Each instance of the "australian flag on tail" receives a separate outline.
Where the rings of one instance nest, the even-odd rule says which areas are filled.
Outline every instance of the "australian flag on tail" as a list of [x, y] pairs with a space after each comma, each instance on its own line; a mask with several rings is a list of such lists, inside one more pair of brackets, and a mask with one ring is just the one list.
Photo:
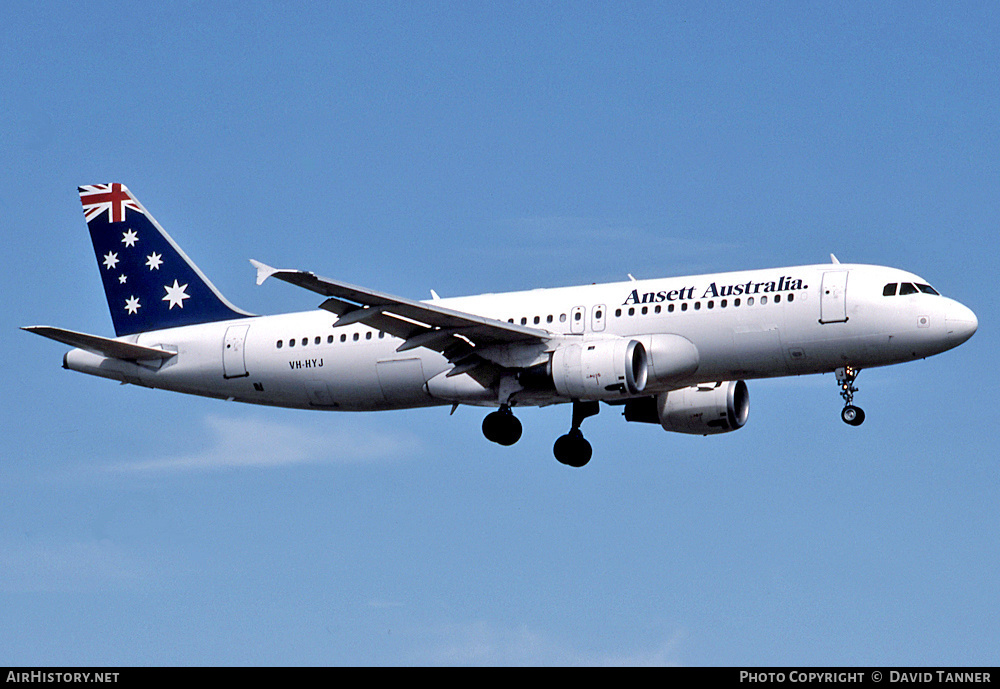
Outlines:
[[124, 185], [113, 183], [79, 187], [80, 197], [93, 244], [116, 333], [121, 336], [166, 328], [247, 317], [252, 315], [233, 306], [191, 261]]

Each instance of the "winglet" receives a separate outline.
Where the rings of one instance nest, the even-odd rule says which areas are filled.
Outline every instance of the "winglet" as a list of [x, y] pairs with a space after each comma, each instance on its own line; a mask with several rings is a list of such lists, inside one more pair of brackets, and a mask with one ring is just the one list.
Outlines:
[[268, 278], [281, 271], [256, 260], [253, 259], [249, 259], [250, 263], [257, 269], [256, 285], [260, 285]]
[[832, 252], [830, 255], [831, 263], [840, 265], [840, 261], [837, 258]]

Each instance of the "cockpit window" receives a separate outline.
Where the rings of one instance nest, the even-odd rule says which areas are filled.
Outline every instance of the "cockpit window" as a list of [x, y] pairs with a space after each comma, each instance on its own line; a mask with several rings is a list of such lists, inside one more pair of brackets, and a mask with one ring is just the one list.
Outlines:
[[883, 296], [895, 296], [897, 293], [897, 284], [899, 288], [898, 295], [904, 295], [922, 293], [934, 295], [940, 295], [935, 289], [929, 285], [920, 283], [887, 283], [883, 289]]

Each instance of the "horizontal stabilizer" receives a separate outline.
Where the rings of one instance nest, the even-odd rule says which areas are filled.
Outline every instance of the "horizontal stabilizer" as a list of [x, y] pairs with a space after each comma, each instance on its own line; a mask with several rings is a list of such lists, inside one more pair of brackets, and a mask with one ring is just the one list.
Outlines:
[[130, 361], [162, 360], [175, 356], [177, 353], [158, 348], [149, 347], [98, 336], [47, 326], [27, 326], [22, 329], [65, 344], [109, 357]]

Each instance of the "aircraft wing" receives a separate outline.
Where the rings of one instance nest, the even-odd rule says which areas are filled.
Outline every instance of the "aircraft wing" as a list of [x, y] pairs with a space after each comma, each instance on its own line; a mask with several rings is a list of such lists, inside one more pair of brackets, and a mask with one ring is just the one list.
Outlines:
[[[545, 330], [518, 325], [443, 307], [430, 303], [412, 300], [321, 277], [306, 271], [276, 269], [251, 259], [257, 270], [257, 285], [270, 276], [328, 297], [319, 307], [340, 316], [335, 327], [359, 322], [405, 340], [397, 350], [401, 352], [418, 347], [425, 347], [443, 353], [452, 363], [467, 362], [476, 349], [507, 345], [536, 345], [545, 343], [554, 336]], [[449, 374], [457, 375], [458, 367]]]
[[58, 341], [65, 344], [109, 357], [130, 361], [161, 360], [176, 356], [176, 352], [171, 352], [160, 348], [148, 347], [118, 340], [47, 326], [28, 326], [21, 329]]

